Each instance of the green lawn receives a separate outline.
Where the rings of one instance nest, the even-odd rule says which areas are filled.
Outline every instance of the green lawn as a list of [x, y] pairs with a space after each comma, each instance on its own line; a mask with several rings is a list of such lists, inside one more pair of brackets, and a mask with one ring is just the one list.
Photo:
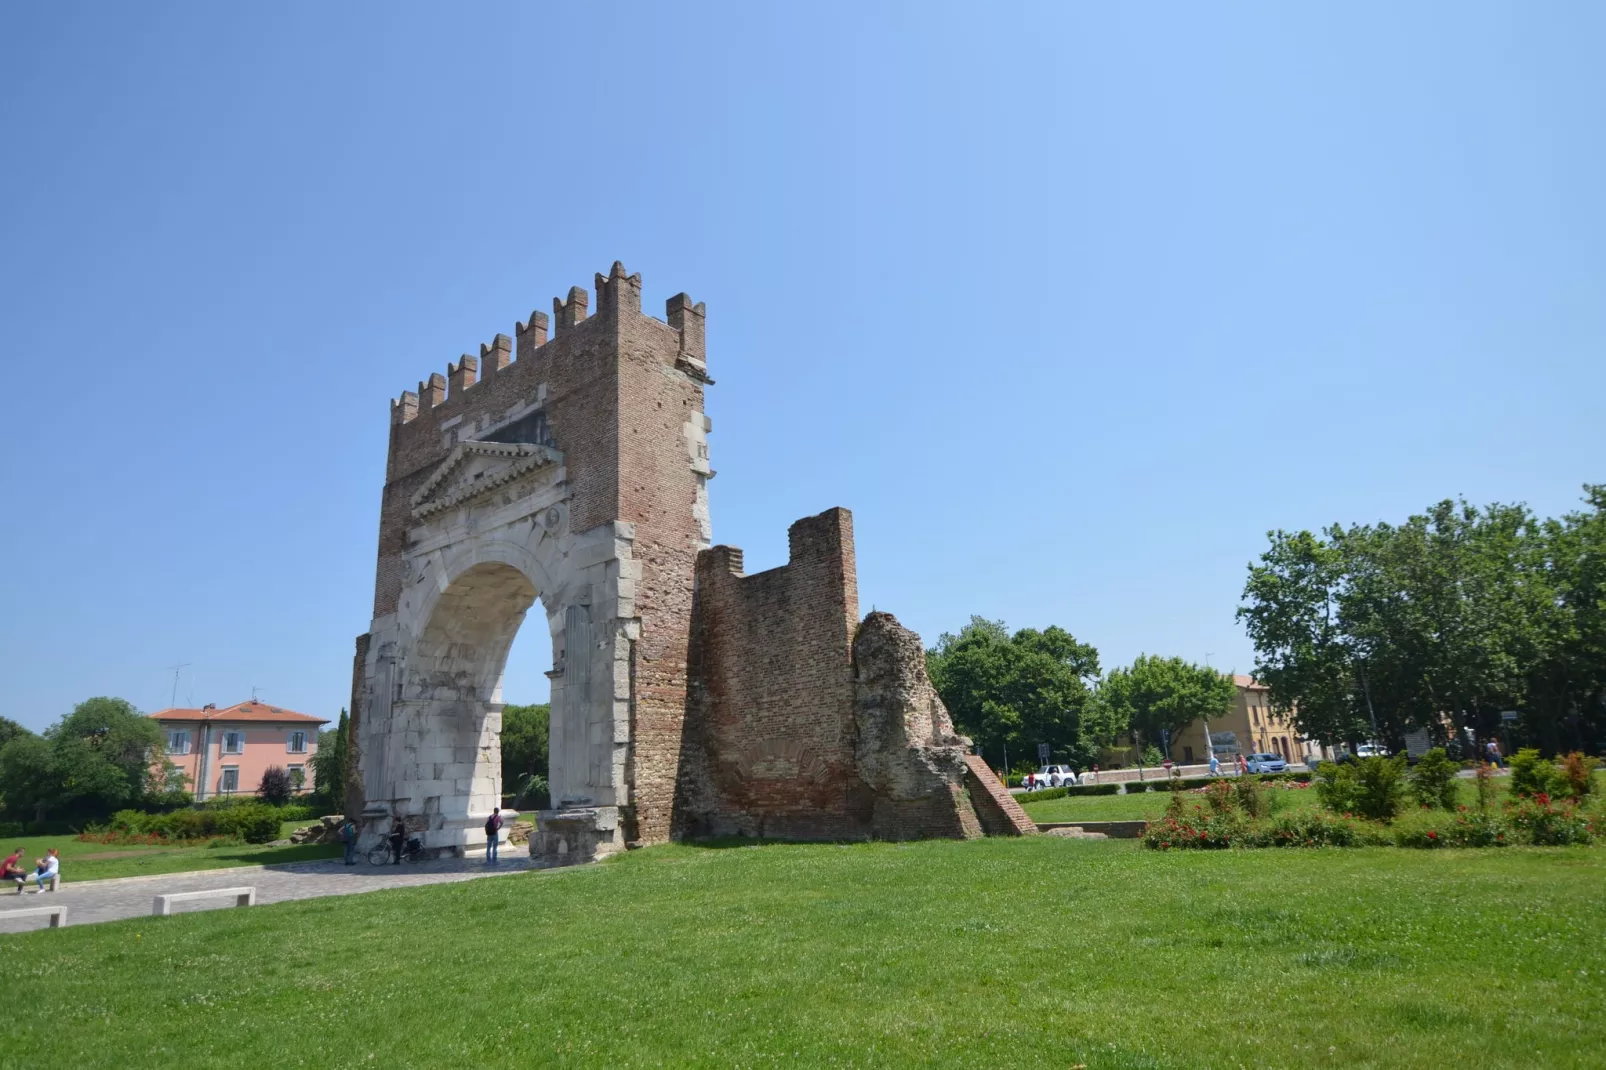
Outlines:
[[[0, 857], [8, 855], [20, 845], [24, 850], [23, 864], [31, 870], [33, 861], [51, 847], [58, 848], [62, 861], [61, 869], [64, 882], [69, 882], [298, 861], [337, 856], [341, 852], [338, 846], [301, 846], [277, 847], [238, 845], [210, 848], [202, 846], [149, 846], [89, 843], [72, 836], [14, 838], [0, 842]], [[289, 830], [310, 822], [286, 822], [280, 836], [288, 836]]]
[[[1164, 814], [1170, 795], [1160, 792], [1140, 792], [1135, 794], [1102, 796], [1069, 796], [1032, 804], [1029, 795], [1016, 796], [1030, 816], [1040, 822], [1152, 819]], [[1314, 788], [1286, 789], [1278, 787], [1269, 790], [1276, 791], [1283, 807], [1317, 806]], [[1202, 800], [1203, 796], [1188, 794], [1184, 797], [1190, 801]]]
[[176, 1067], [299, 1066], [941, 1066], [1164, 1068], [1247, 1066], [1596, 1067], [1606, 1046], [1606, 849], [1149, 852], [1128, 841], [1070, 841], [1046, 837], [897, 845], [651, 848], [596, 866], [449, 885], [0, 937], [8, 968], [0, 1051], [9, 1065]]

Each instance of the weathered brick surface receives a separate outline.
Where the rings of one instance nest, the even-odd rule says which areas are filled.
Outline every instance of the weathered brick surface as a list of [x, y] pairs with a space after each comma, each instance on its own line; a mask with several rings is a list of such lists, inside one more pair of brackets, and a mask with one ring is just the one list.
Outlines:
[[578, 286], [507, 335], [498, 335], [393, 401], [370, 630], [357, 640], [352, 699], [351, 768], [357, 771], [346, 812], [364, 814], [366, 836], [378, 837], [395, 816], [407, 817], [443, 851], [469, 844], [499, 793], [500, 676], [514, 635], [538, 600], [553, 638], [552, 810], [538, 816], [531, 852], [567, 863], [675, 835], [736, 834], [805, 840], [978, 835], [987, 824], [966, 784], [965, 747], [926, 678], [920, 639], [883, 613], [859, 623], [851, 516], [838, 508], [792, 525], [787, 566], [743, 576], [739, 549], [710, 548], [704, 309], [681, 294], [668, 301], [665, 321], [641, 315], [641, 282], [616, 263], [591, 296]]
[[740, 550], [717, 546], [698, 556], [686, 754], [682, 767], [680, 831], [693, 836], [740, 835], [795, 839], [913, 838], [980, 835], [981, 827], [964, 789], [964, 752], [969, 742], [959, 737], [926, 678], [920, 640], [886, 614], [874, 614], [859, 626], [851, 514], [836, 508], [792, 525], [788, 565], [751, 576], [742, 575]]
[[[623, 836], [655, 842], [668, 837], [685, 703], [685, 671], [695, 554], [708, 545], [707, 481], [703, 308], [680, 295], [669, 302], [668, 323], [641, 315], [641, 280], [616, 264], [608, 276], [597, 275], [596, 315], [588, 315], [589, 296], [578, 286], [555, 304], [552, 319], [538, 312], [515, 328], [516, 342], [502, 334], [393, 402], [385, 486], [382, 496], [373, 613], [376, 622], [394, 618], [409, 574], [409, 532], [417, 528], [412, 499], [458, 444], [523, 428], [518, 441], [531, 439], [529, 420], [543, 420], [549, 441], [562, 453], [567, 531], [619, 530], [628, 534], [631, 562], [620, 568], [616, 588], [570, 594], [583, 605], [634, 604], [628, 621], [595, 620], [596, 635], [628, 647], [612, 685], [629, 704], [629, 726], [612, 743], [624, 756], [619, 798]], [[513, 630], [472, 623], [458, 598], [443, 597], [447, 647], [426, 654], [501, 664]], [[372, 690], [362, 668], [370, 646], [360, 640], [353, 709], [355, 716]], [[468, 640], [502, 646], [501, 650], [469, 650]], [[413, 681], [418, 671], [405, 665], [396, 671]], [[353, 751], [360, 750], [361, 733], [352, 731]], [[609, 741], [587, 738], [586, 745], [607, 747]]]
[[988, 836], [1033, 834], [1037, 832], [1036, 825], [980, 756], [970, 754], [966, 759], [968, 769], [967, 780], [970, 796]]

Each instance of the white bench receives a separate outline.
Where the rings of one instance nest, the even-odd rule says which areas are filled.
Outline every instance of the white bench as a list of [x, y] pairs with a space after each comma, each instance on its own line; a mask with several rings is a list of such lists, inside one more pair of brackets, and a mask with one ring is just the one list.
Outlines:
[[0, 912], [0, 921], [10, 920], [15, 918], [49, 916], [49, 928], [59, 928], [64, 926], [68, 908], [64, 906], [45, 907], [11, 910]]
[[254, 906], [256, 899], [256, 888], [252, 887], [237, 887], [157, 895], [153, 901], [153, 916], [169, 916], [172, 912], [172, 907], [175, 903], [215, 897], [231, 897], [235, 899], [235, 905], [239, 907]]
[[[60, 879], [59, 873], [52, 875], [47, 882], [49, 892], [55, 892], [59, 889]], [[29, 883], [34, 883], [34, 876], [30, 873], [23, 882], [18, 884], [18, 895], [23, 894]]]

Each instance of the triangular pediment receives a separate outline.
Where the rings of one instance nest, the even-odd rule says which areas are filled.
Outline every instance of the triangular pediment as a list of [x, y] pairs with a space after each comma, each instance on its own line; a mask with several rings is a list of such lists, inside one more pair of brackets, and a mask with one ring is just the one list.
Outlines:
[[459, 443], [411, 499], [414, 516], [421, 520], [490, 492], [542, 467], [561, 465], [562, 453], [553, 447], [532, 443], [506, 443], [467, 441]]

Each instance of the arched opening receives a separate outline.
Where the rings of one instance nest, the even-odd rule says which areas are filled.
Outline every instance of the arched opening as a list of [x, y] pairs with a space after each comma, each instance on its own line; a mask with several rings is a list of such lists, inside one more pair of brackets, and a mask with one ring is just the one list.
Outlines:
[[399, 787], [397, 807], [424, 836], [427, 848], [473, 848], [484, 843], [482, 827], [492, 808], [502, 805], [501, 735], [503, 727], [503, 678], [514, 639], [539, 594], [527, 575], [509, 564], [494, 561], [477, 563], [456, 576], [439, 596], [409, 658], [396, 705], [402, 731], [393, 737], [398, 765], [386, 778]]

